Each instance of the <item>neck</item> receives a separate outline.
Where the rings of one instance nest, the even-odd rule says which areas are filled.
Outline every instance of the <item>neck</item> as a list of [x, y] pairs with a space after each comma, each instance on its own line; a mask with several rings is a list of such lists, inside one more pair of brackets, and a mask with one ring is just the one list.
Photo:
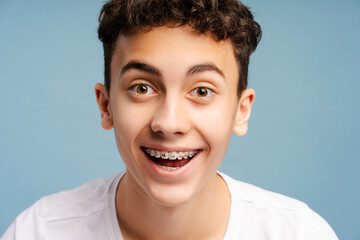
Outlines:
[[219, 175], [215, 175], [194, 197], [185, 203], [178, 206], [165, 206], [156, 202], [145, 193], [140, 186], [133, 187], [131, 176], [125, 174], [119, 184], [116, 196], [116, 207], [119, 224], [123, 235], [125, 239], [170, 239], [174, 240], [179, 239], [221, 239], [225, 233], [230, 213], [230, 196], [225, 182]]

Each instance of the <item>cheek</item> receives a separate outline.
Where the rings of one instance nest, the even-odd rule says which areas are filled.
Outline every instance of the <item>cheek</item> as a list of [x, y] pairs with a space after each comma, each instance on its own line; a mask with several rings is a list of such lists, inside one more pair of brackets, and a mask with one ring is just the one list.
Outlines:
[[137, 137], [140, 136], [141, 131], [142, 131], [147, 127], [149, 120], [149, 113], [151, 110], [147, 108], [139, 108], [136, 104], [123, 101], [120, 101], [124, 104], [118, 104], [113, 111], [114, 124], [114, 128], [115, 134], [119, 149], [123, 150], [132, 149], [136, 142]]
[[207, 133], [211, 134], [215, 134], [216, 136], [223, 135], [229, 135], [229, 132], [231, 132], [233, 127], [235, 117], [235, 113], [234, 109], [233, 104], [229, 104], [229, 102], [223, 101], [210, 106], [208, 106], [200, 111], [198, 116], [199, 120], [205, 128]]
[[194, 116], [197, 127], [200, 131], [202, 135], [206, 140], [209, 146], [210, 150], [217, 149], [216, 151], [220, 151], [219, 154], [221, 155], [225, 154], [228, 145], [231, 137], [233, 128], [236, 111], [235, 112], [236, 106], [229, 101], [222, 101], [212, 105], [207, 106], [204, 108], [195, 112]]

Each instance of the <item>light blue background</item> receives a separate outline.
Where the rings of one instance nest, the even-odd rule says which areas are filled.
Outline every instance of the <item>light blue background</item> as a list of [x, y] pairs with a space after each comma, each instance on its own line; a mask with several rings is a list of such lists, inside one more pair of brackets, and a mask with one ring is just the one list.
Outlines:
[[[328, 221], [341, 239], [360, 239], [360, 173], [359, 136], [360, 98], [358, 92], [360, 88], [360, 0], [331, 1], [319, 0], [290, 1], [246, 0], [246, 4], [252, 7], [256, 19], [263, 27], [263, 38], [251, 61], [249, 79], [250, 85], [257, 93], [247, 136], [240, 138], [234, 137], [221, 170], [236, 178], [304, 201]], [[77, 186], [97, 177], [107, 177], [125, 168], [116, 149], [113, 131], [107, 132], [101, 129], [93, 88], [94, 84], [103, 80], [103, 59], [101, 42], [97, 39], [97, 16], [103, 2], [98, 0], [56, 1], [20, 1], [0, 0], [0, 232], [0, 236], [18, 214], [42, 196]]]

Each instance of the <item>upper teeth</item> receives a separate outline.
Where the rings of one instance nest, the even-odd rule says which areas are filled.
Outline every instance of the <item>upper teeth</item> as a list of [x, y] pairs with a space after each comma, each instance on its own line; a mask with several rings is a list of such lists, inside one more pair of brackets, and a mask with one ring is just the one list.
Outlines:
[[191, 157], [195, 156], [198, 151], [194, 150], [195, 151], [177, 152], [173, 151], [173, 152], [164, 151], [160, 151], [155, 149], [147, 148], [145, 148], [145, 150], [150, 156], [158, 158], [173, 160], [177, 160], [186, 159], [189, 157], [191, 158]]

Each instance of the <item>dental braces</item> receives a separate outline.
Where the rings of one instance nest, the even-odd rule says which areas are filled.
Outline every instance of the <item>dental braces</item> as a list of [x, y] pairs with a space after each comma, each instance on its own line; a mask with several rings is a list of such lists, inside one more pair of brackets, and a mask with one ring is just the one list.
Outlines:
[[184, 159], [191, 158], [196, 155], [196, 153], [199, 151], [181, 152], [161, 152], [151, 149], [146, 148], [145, 151], [152, 157], [160, 158], [164, 159], [175, 160], [179, 160]]

